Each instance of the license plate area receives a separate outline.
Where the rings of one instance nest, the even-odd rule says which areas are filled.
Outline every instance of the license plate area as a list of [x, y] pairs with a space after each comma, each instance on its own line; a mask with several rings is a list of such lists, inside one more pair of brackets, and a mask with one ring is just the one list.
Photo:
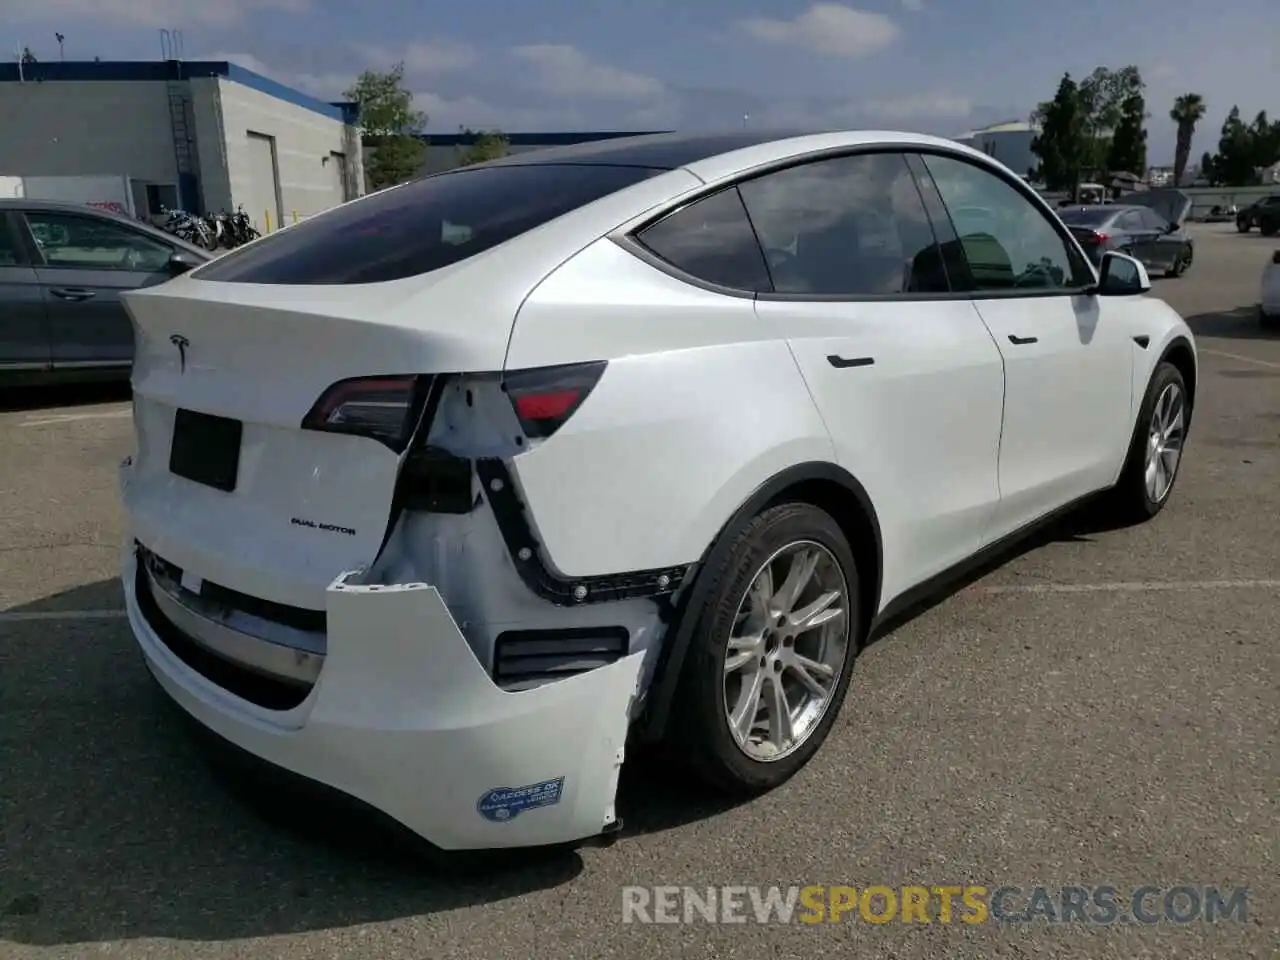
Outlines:
[[232, 492], [236, 488], [243, 427], [241, 421], [184, 409], [177, 409], [175, 416], [169, 463], [170, 472], [189, 480], [226, 492]]

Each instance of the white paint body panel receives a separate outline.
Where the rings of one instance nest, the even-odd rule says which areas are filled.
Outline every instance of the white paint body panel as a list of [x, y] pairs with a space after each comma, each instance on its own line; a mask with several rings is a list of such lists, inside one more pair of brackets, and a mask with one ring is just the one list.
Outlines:
[[[350, 586], [341, 577], [326, 589], [329, 649], [321, 679], [305, 702], [287, 713], [264, 711], [231, 696], [179, 661], [154, 634], [138, 609], [131, 551], [126, 550], [125, 582], [127, 616], [151, 671], [170, 696], [194, 718], [230, 742], [267, 761], [363, 800], [445, 850], [541, 845], [572, 841], [598, 834], [615, 820], [614, 799], [641, 658], [638, 653], [586, 674], [513, 695], [496, 687], [469, 648], [435, 588], [420, 583], [388, 588]], [[477, 801], [493, 787], [517, 787], [565, 777], [559, 803], [520, 812], [505, 822], [493, 822], [477, 814]]]
[[[760, 301], [755, 310], [788, 340], [834, 442], [838, 462], [861, 482], [876, 507], [883, 540], [882, 594], [887, 600], [977, 551], [1000, 496], [996, 470], [1004, 389], [1000, 352], [970, 302], [858, 303]], [[848, 360], [872, 359], [872, 365], [837, 368], [827, 359], [832, 355]]]

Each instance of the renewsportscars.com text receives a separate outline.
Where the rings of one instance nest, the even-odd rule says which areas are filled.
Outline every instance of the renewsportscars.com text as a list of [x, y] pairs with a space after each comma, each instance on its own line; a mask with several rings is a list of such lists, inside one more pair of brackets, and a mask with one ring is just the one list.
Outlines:
[[1248, 917], [1248, 889], [1182, 885], [1165, 887], [1150, 885], [1127, 889], [1102, 884], [1090, 886], [1043, 886], [925, 885], [853, 887], [844, 885], [683, 887], [679, 886], [629, 886], [622, 889], [623, 923], [668, 924], [714, 923], [813, 924], [846, 922], [887, 923], [1068, 923], [1102, 925], [1246, 921]]

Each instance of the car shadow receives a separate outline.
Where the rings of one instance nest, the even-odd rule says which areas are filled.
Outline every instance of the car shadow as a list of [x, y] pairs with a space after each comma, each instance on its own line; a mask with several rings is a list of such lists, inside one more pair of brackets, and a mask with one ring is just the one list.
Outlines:
[[[235, 940], [383, 922], [490, 903], [571, 882], [584, 868], [582, 849], [522, 851], [442, 863], [423, 858], [414, 842], [369, 811], [280, 790], [255, 780], [200, 744], [146, 672], [122, 617], [119, 584], [106, 579], [5, 611], [31, 618], [7, 623], [0, 637], [0, 808], [6, 812], [0, 862], [0, 939], [49, 947], [117, 939]], [[623, 769], [618, 798], [620, 842], [716, 816], [737, 803], [705, 789], [656, 749], [634, 750]], [[1083, 539], [1116, 527], [1099, 508], [1084, 506], [892, 619], [872, 639], [876, 643], [977, 579], [1022, 554], [1054, 541]], [[96, 610], [88, 620], [49, 616]]]
[[1243, 339], [1274, 340], [1279, 337], [1275, 329], [1264, 329], [1260, 321], [1258, 304], [1247, 305], [1228, 310], [1190, 315], [1184, 318], [1194, 334], [1198, 337], [1232, 339]]
[[70, 408], [89, 405], [128, 401], [131, 396], [131, 388], [128, 381], [111, 381], [56, 385], [8, 386], [0, 389], [0, 412], [15, 412], [57, 408]]

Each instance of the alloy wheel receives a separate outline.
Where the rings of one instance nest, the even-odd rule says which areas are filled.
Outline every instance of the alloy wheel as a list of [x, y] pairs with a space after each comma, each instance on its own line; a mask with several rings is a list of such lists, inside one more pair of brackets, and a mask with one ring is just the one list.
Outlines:
[[1182, 390], [1176, 383], [1168, 383], [1161, 391], [1153, 407], [1147, 444], [1145, 476], [1146, 493], [1152, 503], [1161, 503], [1167, 496], [1172, 487], [1180, 460], [1185, 432], [1185, 403]]
[[814, 541], [797, 541], [776, 551], [757, 571], [738, 606], [724, 660], [723, 703], [726, 720], [736, 744], [751, 759], [768, 762], [790, 755], [810, 737], [827, 711], [844, 669], [851, 631], [846, 577], [833, 553]]

